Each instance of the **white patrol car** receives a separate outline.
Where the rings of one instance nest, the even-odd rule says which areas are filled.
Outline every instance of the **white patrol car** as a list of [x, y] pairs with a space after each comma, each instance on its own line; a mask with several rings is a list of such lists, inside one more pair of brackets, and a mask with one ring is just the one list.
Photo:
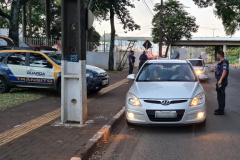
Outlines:
[[[21, 50], [21, 48], [10, 50], [0, 50], [0, 93], [4, 93], [9, 92], [11, 87], [17, 87], [48, 88], [54, 88], [60, 91], [61, 89], [61, 61], [57, 60], [52, 57], [46, 56], [48, 55], [44, 53], [39, 51], [27, 50]], [[86, 77], [88, 93], [90, 91], [96, 92], [109, 85], [108, 75], [106, 71], [94, 66], [86, 65], [86, 72], [87, 76]]]

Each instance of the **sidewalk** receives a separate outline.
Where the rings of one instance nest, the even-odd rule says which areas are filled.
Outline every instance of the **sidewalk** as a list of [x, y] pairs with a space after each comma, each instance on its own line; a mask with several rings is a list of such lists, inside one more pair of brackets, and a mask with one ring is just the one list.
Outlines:
[[[89, 96], [88, 109], [88, 121], [93, 122], [81, 127], [70, 127], [56, 126], [52, 125], [57, 121], [60, 121], [60, 113], [55, 111], [59, 110], [60, 106], [60, 96], [51, 97], [47, 97], [37, 100], [19, 105], [20, 106], [12, 107], [0, 112], [1, 121], [0, 124], [0, 159], [9, 160], [7, 159], [40, 160], [65, 160], [65, 159], [69, 160], [79, 152], [80, 148], [84, 146], [95, 134], [100, 129], [124, 106], [125, 100], [125, 96], [132, 83], [131, 81], [123, 81], [119, 86], [112, 89], [107, 88], [99, 93]], [[52, 113], [53, 112], [57, 118], [46, 124], [36, 129], [31, 130], [27, 127], [36, 127], [36, 120], [42, 120], [40, 119], [35, 119], [43, 116], [48, 113]], [[128, 74], [126, 69], [122, 72], [113, 72], [109, 73], [110, 77], [110, 85], [125, 79]], [[11, 142], [5, 141], [4, 133], [9, 133], [16, 134], [26, 133], [16, 139], [9, 141]], [[12, 139], [11, 134], [7, 138]], [[41, 119], [45, 122], [45, 117]]]

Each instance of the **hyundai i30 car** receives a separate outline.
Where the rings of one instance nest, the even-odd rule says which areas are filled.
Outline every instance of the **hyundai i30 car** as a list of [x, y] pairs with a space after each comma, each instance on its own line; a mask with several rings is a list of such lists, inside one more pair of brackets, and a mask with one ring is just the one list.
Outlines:
[[200, 80], [207, 80], [208, 78], [207, 73], [208, 75], [208, 68], [209, 67], [205, 66], [204, 61], [203, 59], [187, 59], [192, 65], [194, 70], [196, 74]]
[[205, 124], [206, 120], [206, 113], [205, 92], [198, 80], [191, 65], [188, 61], [184, 60], [152, 60], [146, 62], [137, 75], [132, 74], [127, 77], [130, 79], [134, 79], [134, 82], [127, 94], [125, 104], [126, 110], [125, 112], [128, 124], [158, 124], [173, 125], [177, 124], [181, 125], [198, 123]]

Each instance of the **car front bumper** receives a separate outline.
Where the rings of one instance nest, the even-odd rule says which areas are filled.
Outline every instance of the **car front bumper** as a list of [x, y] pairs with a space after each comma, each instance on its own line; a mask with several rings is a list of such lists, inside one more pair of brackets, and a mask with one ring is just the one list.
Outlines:
[[209, 77], [205, 74], [201, 74], [198, 76], [200, 80], [207, 80], [208, 78]]
[[[205, 121], [206, 117], [206, 107], [205, 103], [194, 107], [190, 107], [191, 100], [190, 98], [187, 102], [175, 104], [166, 105], [158, 104], [152, 104], [144, 102], [142, 99], [140, 101], [142, 105], [141, 107], [138, 107], [130, 105], [126, 102], [125, 104], [126, 110], [125, 112], [126, 116], [128, 122], [135, 124], [151, 124], [172, 125], [183, 125], [199, 123]], [[176, 111], [177, 113], [177, 118], [165, 118], [163, 119], [159, 118], [155, 118], [155, 112], [158, 111]], [[200, 112], [204, 112], [204, 116], [198, 120], [197, 115]], [[131, 120], [128, 116], [128, 113], [133, 113], [135, 118]]]
[[95, 77], [90, 79], [88, 84], [87, 86], [87, 90], [99, 90], [103, 88], [108, 86], [109, 85], [109, 81], [108, 77]]

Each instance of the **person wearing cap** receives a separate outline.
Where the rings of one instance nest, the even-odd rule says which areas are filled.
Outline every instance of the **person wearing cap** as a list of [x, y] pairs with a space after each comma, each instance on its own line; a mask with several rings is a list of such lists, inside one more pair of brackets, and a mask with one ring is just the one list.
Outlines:
[[147, 56], [145, 51], [142, 51], [144, 52], [140, 55], [139, 60], [139, 69], [137, 70], [140, 70], [143, 64], [148, 60], [148, 56]]
[[135, 60], [134, 51], [131, 50], [129, 56], [128, 55], [129, 65], [129, 74], [132, 74], [134, 66]]

